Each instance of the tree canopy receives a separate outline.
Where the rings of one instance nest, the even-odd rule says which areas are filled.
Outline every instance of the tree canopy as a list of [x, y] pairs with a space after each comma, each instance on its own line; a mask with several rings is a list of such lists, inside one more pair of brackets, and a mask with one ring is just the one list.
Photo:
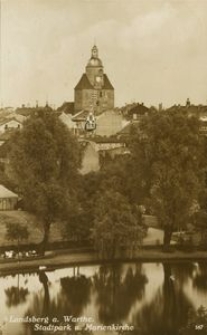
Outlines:
[[28, 239], [29, 235], [29, 233], [27, 227], [28, 226], [21, 226], [21, 225], [17, 223], [15, 224], [7, 223], [6, 226], [7, 231], [6, 232], [6, 238], [13, 241], [14, 240], [19, 242], [20, 241]]
[[142, 239], [144, 235], [144, 229], [139, 220], [140, 218], [137, 208], [131, 206], [125, 197], [119, 193], [111, 190], [100, 193], [97, 199], [95, 210], [94, 220], [93, 237], [95, 244], [96, 248], [100, 251], [102, 256], [113, 258], [117, 256], [115, 255], [120, 251], [122, 247], [130, 249], [132, 251], [141, 245]]
[[149, 198], [151, 202], [151, 207], [159, 222], [164, 231], [164, 244], [169, 245], [172, 232], [185, 226], [189, 219], [193, 203], [197, 198], [203, 181], [202, 176], [202, 139], [199, 133], [199, 119], [178, 113], [163, 112], [162, 114], [158, 113], [154, 113], [143, 119], [140, 125], [140, 129], [133, 137], [131, 143], [131, 169], [130, 174], [133, 181], [132, 188], [132, 192], [141, 194], [140, 201]]
[[35, 214], [44, 221], [44, 234], [43, 245], [46, 245], [48, 238], [50, 225], [55, 219], [60, 218], [72, 207], [75, 201], [76, 191], [76, 186], [78, 179], [78, 170], [81, 160], [79, 146], [76, 140], [66, 127], [54, 114], [45, 113], [28, 118], [22, 129], [17, 131], [11, 139], [10, 144], [10, 153], [9, 157], [12, 174], [14, 179], [18, 185], [19, 194], [22, 196], [25, 209]]

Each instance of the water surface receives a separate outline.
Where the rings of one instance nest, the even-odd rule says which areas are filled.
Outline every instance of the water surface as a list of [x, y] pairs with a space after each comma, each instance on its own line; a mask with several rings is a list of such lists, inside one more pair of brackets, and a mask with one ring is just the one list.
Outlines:
[[[188, 314], [191, 309], [196, 309], [202, 305], [207, 307], [207, 264], [190, 262], [138, 263], [123, 264], [71, 267], [38, 273], [4, 276], [0, 277], [0, 297], [1, 301], [0, 316], [0, 321], [5, 335], [58, 334], [109, 334], [166, 335], [178, 335], [179, 329], [187, 323]], [[122, 332], [114, 330], [114, 326], [133, 326], [134, 331]], [[54, 326], [68, 326], [68, 329], [54, 332]], [[74, 331], [75, 326], [81, 329], [85, 324], [89, 332]], [[97, 330], [96, 326], [111, 326], [106, 330]], [[69, 316], [68, 321], [64, 320], [62, 316]], [[40, 322], [32, 319], [40, 317]], [[50, 325], [52, 329], [45, 328]], [[34, 322], [28, 322], [29, 318]]]

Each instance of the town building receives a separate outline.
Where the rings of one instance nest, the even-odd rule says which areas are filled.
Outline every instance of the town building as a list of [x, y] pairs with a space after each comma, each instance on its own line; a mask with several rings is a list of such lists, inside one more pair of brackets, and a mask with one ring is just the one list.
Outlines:
[[122, 155], [129, 154], [129, 151], [124, 142], [120, 141], [114, 137], [105, 137], [105, 138], [97, 136], [91, 140], [84, 139], [80, 140], [81, 145], [83, 146], [83, 155], [82, 166], [80, 170], [81, 174], [87, 174], [87, 173], [99, 171], [101, 167], [101, 162], [107, 158], [113, 159], [118, 156]]
[[0, 185], [0, 211], [7, 210], [14, 210], [17, 204], [18, 200], [18, 195], [4, 187], [3, 185]]
[[1, 134], [7, 131], [17, 129], [22, 127], [22, 123], [18, 121], [15, 119], [11, 119], [9, 120], [5, 120], [1, 123], [0, 124], [0, 134]]
[[113, 111], [109, 110], [110, 111], [106, 111], [97, 117], [96, 122], [96, 127], [95, 134], [99, 136], [112, 136], [118, 133], [123, 127], [123, 117], [121, 113], [121, 112], [116, 111], [112, 110]]
[[104, 72], [103, 64], [101, 60], [98, 55], [98, 49], [95, 44], [92, 49], [91, 56], [88, 62], [84, 73], [78, 83], [75, 87], [74, 91], [74, 105], [75, 113], [85, 110], [91, 112], [95, 115], [99, 114], [106, 110], [114, 109], [114, 89], [108, 77]]
[[172, 113], [177, 112], [182, 113], [188, 116], [189, 117], [193, 117], [193, 116], [199, 119], [200, 125], [200, 134], [203, 135], [207, 136], [207, 105], [194, 105], [191, 103], [189, 98], [188, 98], [185, 105], [174, 105], [167, 109], [168, 112]]
[[74, 121], [72, 120], [72, 116], [71, 114], [67, 114], [64, 112], [62, 112], [59, 116], [59, 118], [66, 126], [73, 134], [76, 134], [76, 125]]
[[74, 112], [74, 102], [64, 102], [61, 106], [57, 108], [57, 112], [61, 113], [59, 114], [64, 113], [69, 115], [70, 114], [72, 114], [73, 116]]
[[93, 130], [93, 135], [102, 136], [111, 136], [117, 134], [125, 125], [127, 121], [124, 120], [122, 115], [120, 111], [112, 110], [108, 110], [98, 115], [93, 116], [93, 113], [89, 113], [89, 112], [85, 110], [78, 113], [72, 117], [72, 121], [74, 122], [74, 126], [70, 128], [72, 129], [73, 127], [73, 133], [79, 135], [86, 135], [87, 137], [86, 125], [87, 121], [90, 117], [91, 116], [92, 118], [92, 122], [94, 119], [95, 126]]

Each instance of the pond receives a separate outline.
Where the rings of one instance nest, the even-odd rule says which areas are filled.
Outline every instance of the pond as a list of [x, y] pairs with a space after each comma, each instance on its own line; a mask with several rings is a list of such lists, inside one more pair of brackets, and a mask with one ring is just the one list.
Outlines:
[[[75, 267], [70, 267], [37, 273], [1, 276], [0, 281], [0, 322], [3, 335], [58, 334], [131, 334], [154, 335], [178, 335], [179, 329], [187, 323], [189, 310], [196, 309], [202, 305], [207, 307], [207, 264], [203, 262], [177, 262], [155, 263], [138, 263], [122, 263]], [[80, 331], [84, 326], [86, 331]]]

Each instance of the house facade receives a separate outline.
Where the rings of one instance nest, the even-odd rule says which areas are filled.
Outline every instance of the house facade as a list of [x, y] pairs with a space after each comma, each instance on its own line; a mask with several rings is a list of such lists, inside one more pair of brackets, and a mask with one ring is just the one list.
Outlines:
[[97, 139], [91, 140], [80, 140], [80, 142], [84, 148], [83, 153], [82, 167], [81, 167], [80, 171], [82, 175], [92, 172], [100, 171], [99, 170], [101, 166], [101, 158], [103, 158], [107, 155], [113, 159], [117, 156], [127, 154], [129, 153], [127, 148], [126, 147], [125, 143], [110, 139], [105, 139], [105, 141], [102, 141], [102, 139], [98, 140], [98, 137]]
[[10, 119], [12, 120], [4, 121], [0, 124], [0, 134], [1, 134], [9, 130], [17, 129], [22, 127], [22, 123], [14, 119]]
[[18, 195], [4, 187], [3, 185], [0, 185], [0, 211], [10, 210], [10, 211], [15, 209], [16, 206], [18, 201]]

